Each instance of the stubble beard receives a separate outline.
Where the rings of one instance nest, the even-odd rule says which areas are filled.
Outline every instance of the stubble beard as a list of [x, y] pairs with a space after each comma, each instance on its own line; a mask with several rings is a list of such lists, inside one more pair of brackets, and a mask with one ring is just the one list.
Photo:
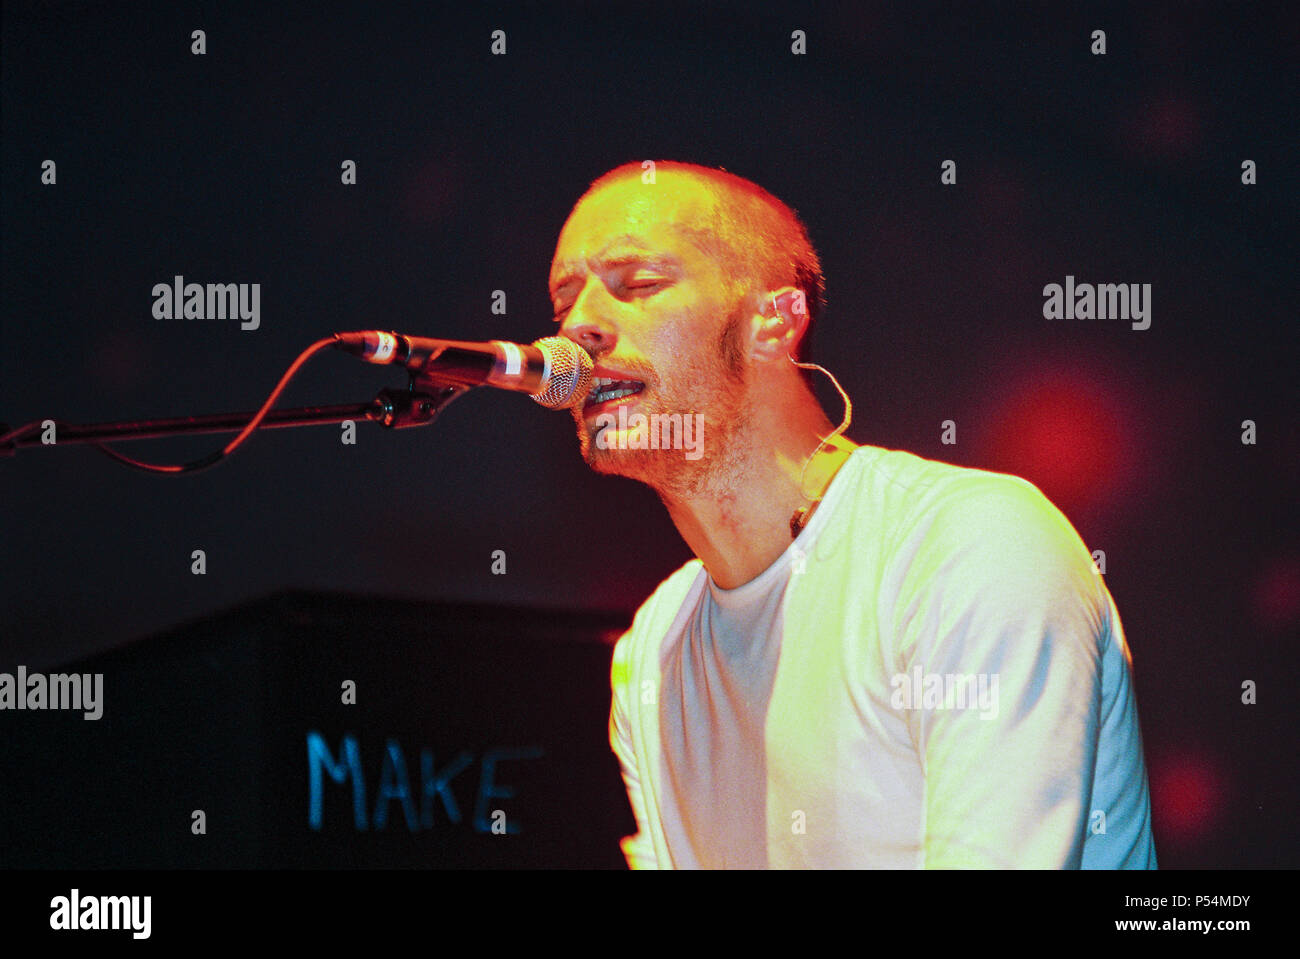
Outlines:
[[742, 303], [729, 317], [717, 341], [664, 373], [653, 388], [648, 385], [638, 396], [634, 413], [644, 414], [651, 424], [654, 413], [680, 414], [682, 419], [699, 412], [704, 416], [699, 459], [688, 459], [683, 449], [601, 449], [595, 439], [601, 428], [585, 423], [580, 407], [573, 410], [583, 458], [594, 471], [640, 481], [654, 489], [666, 501], [683, 501], [708, 495], [726, 496], [745, 468], [749, 428], [752, 421], [749, 369], [739, 342], [746, 309]]

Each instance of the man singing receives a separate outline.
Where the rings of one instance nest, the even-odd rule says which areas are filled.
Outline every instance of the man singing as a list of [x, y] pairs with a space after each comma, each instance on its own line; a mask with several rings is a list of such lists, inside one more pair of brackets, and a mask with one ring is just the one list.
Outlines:
[[561, 332], [592, 354], [597, 384], [575, 416], [583, 455], [594, 470], [638, 479], [655, 489], [695, 557], [666, 579], [642, 606], [614, 652], [610, 733], [639, 830], [621, 844], [632, 868], [1155, 868], [1147, 783], [1127, 646], [1116, 607], [1072, 525], [1035, 487], [1021, 479], [850, 442], [831, 425], [797, 364], [822, 305], [824, 284], [818, 258], [795, 212], [765, 190], [732, 174], [687, 163], [622, 165], [598, 179], [576, 205], [560, 233], [549, 284]]

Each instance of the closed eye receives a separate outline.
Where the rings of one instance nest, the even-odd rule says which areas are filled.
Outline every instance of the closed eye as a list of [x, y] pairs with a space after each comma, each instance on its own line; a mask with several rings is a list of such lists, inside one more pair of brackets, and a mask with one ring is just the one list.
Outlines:
[[667, 280], [661, 277], [639, 277], [630, 280], [624, 284], [624, 288], [633, 290], [648, 289], [656, 287], [665, 284]]
[[[654, 291], [658, 288], [668, 285], [672, 282], [670, 278], [659, 276], [639, 276], [622, 283], [622, 290], [627, 291]], [[566, 314], [570, 311], [572, 305], [556, 308], [553, 315], [554, 322], [561, 322]]]

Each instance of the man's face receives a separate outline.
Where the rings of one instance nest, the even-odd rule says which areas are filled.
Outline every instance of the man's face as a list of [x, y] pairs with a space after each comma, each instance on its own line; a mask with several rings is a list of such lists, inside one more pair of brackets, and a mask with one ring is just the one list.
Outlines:
[[[730, 444], [743, 425], [746, 407], [748, 310], [728, 285], [723, 264], [699, 245], [698, 231], [707, 229], [711, 195], [691, 178], [661, 172], [653, 185], [632, 176], [607, 185], [575, 207], [560, 235], [550, 277], [550, 290], [561, 332], [593, 354], [596, 377], [626, 383], [631, 395], [609, 397], [617, 389], [595, 387], [584, 408], [573, 410], [584, 458], [595, 470], [637, 478], [662, 491], [685, 491], [697, 486], [702, 476], [734, 456]], [[635, 449], [636, 415], [678, 414], [682, 416], [704, 414], [700, 453], [689, 459], [682, 449]], [[625, 410], [628, 427], [620, 430], [621, 408]]]

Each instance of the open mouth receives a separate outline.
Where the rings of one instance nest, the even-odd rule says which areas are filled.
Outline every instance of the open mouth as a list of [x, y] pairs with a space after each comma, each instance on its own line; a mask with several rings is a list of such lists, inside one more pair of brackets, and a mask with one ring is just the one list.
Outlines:
[[595, 377], [592, 386], [584, 405], [588, 409], [597, 405], [635, 395], [644, 389], [645, 384], [639, 381], [631, 380], [617, 380], [600, 377]]

